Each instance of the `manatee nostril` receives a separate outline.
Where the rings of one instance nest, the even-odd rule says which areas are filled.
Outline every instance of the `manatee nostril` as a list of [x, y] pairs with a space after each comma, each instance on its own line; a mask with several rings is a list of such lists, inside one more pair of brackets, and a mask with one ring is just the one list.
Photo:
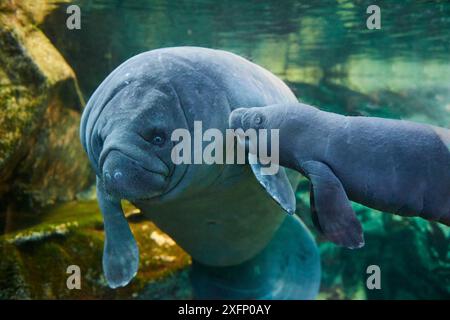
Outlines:
[[111, 180], [111, 176], [107, 170], [104, 174], [105, 179], [106, 181], [110, 181]]
[[122, 177], [122, 173], [119, 171], [115, 171], [114, 175], [114, 179], [116, 180], [120, 180]]

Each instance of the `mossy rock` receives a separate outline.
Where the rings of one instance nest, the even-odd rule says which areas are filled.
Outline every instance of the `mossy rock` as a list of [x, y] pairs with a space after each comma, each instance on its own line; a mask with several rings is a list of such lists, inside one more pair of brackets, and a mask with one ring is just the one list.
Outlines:
[[[51, 6], [37, 5], [29, 0], [16, 5], [14, 1], [3, 4], [0, 10], [0, 190], [1, 210], [5, 210], [10, 204], [17, 206], [42, 207], [57, 201], [74, 199], [76, 194], [92, 182], [93, 176], [79, 141], [79, 128], [80, 115], [84, 102], [79, 90], [74, 72], [61, 55], [43, 33], [35, 26], [45, 15]], [[34, 9], [27, 12], [22, 8]]]
[[[104, 235], [102, 220], [95, 201], [88, 202], [73, 202], [59, 205], [33, 219], [23, 219], [24, 214], [10, 228], [8, 233], [0, 236], [0, 248], [5, 258], [0, 259], [0, 299], [7, 299], [143, 299], [189, 298], [192, 296], [187, 274], [191, 261], [189, 256], [170, 238], [149, 221], [141, 221], [139, 212], [129, 204], [124, 204], [126, 213], [129, 218], [131, 227], [140, 248], [140, 267], [137, 275], [127, 287], [112, 290], [108, 287], [102, 271], [102, 256]], [[78, 265], [81, 271], [81, 289], [68, 290], [66, 283], [69, 276], [66, 272], [69, 265]]]

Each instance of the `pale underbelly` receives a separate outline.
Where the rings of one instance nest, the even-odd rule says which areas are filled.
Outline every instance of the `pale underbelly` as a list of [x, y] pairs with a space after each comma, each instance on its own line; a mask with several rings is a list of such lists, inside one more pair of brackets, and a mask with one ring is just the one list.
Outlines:
[[175, 200], [167, 203], [143, 205], [140, 208], [146, 217], [151, 220], [160, 228], [169, 235], [198, 262], [208, 265], [219, 266], [226, 266], [238, 264], [250, 259], [260, 252], [268, 243], [286, 216], [285, 212], [270, 197], [255, 179], [246, 179], [236, 183], [232, 187], [222, 188], [210, 188], [206, 193], [181, 200]]

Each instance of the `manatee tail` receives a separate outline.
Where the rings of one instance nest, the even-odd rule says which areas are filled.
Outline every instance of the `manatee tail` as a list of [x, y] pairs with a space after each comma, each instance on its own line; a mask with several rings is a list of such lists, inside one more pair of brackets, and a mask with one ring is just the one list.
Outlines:
[[191, 281], [196, 299], [282, 299], [299, 300], [314, 299], [317, 295], [319, 290], [321, 273], [319, 253], [316, 245], [311, 235], [299, 218], [295, 216], [288, 216], [280, 227], [267, 247], [254, 258], [239, 265], [227, 267], [212, 267], [203, 265], [194, 261], [191, 272]]

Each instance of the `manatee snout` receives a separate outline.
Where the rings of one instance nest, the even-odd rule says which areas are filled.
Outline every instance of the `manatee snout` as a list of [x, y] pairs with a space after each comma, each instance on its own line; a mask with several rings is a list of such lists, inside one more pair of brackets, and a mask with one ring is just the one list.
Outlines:
[[148, 199], [160, 195], [164, 190], [167, 184], [168, 168], [158, 159], [155, 158], [151, 166], [142, 163], [152, 161], [146, 158], [147, 161], [136, 159], [118, 150], [113, 150], [108, 153], [103, 163], [102, 170], [102, 179], [107, 193], [117, 198], [131, 200]]
[[240, 129], [247, 130], [246, 125], [244, 120], [246, 115], [247, 109], [243, 108], [238, 108], [231, 112], [231, 113], [229, 117], [229, 126], [230, 128], [236, 130], [236, 129]]
[[260, 108], [258, 107], [254, 107], [250, 108], [239, 108], [232, 111], [229, 117], [229, 127], [235, 130], [240, 128], [245, 131], [249, 129], [259, 130], [260, 129], [269, 129], [269, 124], [267, 120], [267, 112], [269, 107]]

